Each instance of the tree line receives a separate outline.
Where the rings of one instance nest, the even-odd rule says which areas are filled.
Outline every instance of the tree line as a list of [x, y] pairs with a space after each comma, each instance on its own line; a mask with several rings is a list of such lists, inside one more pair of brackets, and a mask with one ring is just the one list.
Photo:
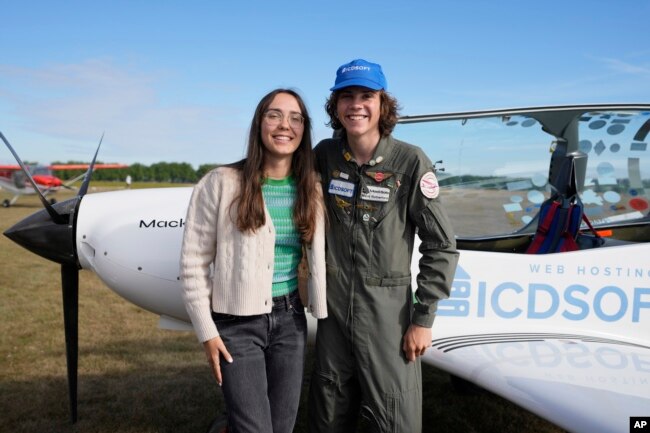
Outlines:
[[[114, 169], [100, 169], [93, 172], [92, 179], [98, 181], [117, 181], [124, 182], [127, 176], [131, 176], [132, 182], [158, 182], [181, 183], [195, 183], [204, 175], [209, 171], [218, 166], [220, 164], [203, 164], [196, 170], [188, 163], [175, 163], [159, 162], [149, 166], [139, 163], [135, 163], [126, 168]], [[54, 170], [53, 174], [64, 181], [72, 179], [84, 173], [86, 170]], [[87, 164], [89, 163], [70, 161], [68, 162], [54, 162], [51, 164]], [[102, 164], [98, 160], [97, 164]]]

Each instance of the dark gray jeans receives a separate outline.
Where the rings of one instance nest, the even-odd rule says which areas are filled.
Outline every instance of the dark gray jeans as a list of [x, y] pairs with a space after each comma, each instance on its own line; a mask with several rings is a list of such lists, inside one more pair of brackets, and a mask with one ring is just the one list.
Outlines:
[[272, 313], [252, 316], [236, 316], [217, 313], [213, 313], [213, 318], [226, 347], [233, 358], [233, 363], [229, 364], [222, 358], [220, 363], [223, 379], [222, 388], [227, 407], [229, 432], [236, 433], [289, 433], [293, 431], [300, 399], [307, 333], [306, 317], [297, 291], [289, 295], [273, 298], [274, 303]]

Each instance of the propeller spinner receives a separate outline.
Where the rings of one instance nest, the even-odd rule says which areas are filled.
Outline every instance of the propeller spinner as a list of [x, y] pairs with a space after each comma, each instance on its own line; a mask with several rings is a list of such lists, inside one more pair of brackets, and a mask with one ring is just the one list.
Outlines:
[[49, 203], [34, 181], [31, 175], [4, 135], [0, 131], [0, 137], [12, 153], [41, 199], [44, 209], [22, 220], [4, 232], [5, 236], [27, 249], [49, 260], [61, 264], [61, 275], [67, 369], [71, 419], [74, 424], [77, 419], [77, 387], [78, 365], [78, 294], [79, 290], [78, 275], [80, 267], [75, 246], [75, 239], [76, 213], [82, 198], [86, 194], [97, 156], [103, 140], [103, 133], [92, 161], [88, 168], [82, 185], [75, 198], [53, 205]]

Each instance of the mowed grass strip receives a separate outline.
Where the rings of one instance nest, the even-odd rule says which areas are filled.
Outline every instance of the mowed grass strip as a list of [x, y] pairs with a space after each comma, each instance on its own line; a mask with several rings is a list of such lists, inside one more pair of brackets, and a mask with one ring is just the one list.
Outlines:
[[[79, 318], [79, 372], [78, 421], [74, 426], [69, 423], [69, 413], [59, 265], [45, 260], [19, 247], [4, 236], [0, 236], [0, 432], [95, 432], [100, 433], [205, 432], [213, 419], [223, 413], [224, 405], [221, 394], [210, 373], [202, 350], [193, 333], [166, 331], [157, 328], [158, 317], [129, 303], [114, 293], [89, 271], [80, 271]], [[563, 432], [559, 428], [488, 392], [462, 393], [453, 388], [448, 373], [423, 365], [424, 412], [424, 432], [542, 432]], [[37, 198], [24, 196], [11, 208], [0, 208], [0, 232], [42, 207]], [[295, 432], [307, 432], [307, 398], [312, 359], [311, 350], [307, 359], [301, 404]], [[71, 197], [74, 193], [67, 192], [56, 196], [59, 201]], [[112, 187], [101, 185], [102, 190]]]

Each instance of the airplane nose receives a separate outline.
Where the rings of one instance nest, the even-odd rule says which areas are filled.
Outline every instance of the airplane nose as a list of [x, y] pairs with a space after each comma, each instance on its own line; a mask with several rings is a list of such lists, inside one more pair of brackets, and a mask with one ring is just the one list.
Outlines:
[[38, 211], [15, 224], [4, 232], [4, 235], [19, 245], [42, 257], [57, 263], [78, 266], [75, 244], [73, 222], [79, 199], [75, 198], [55, 204], [54, 208], [68, 221], [62, 224], [55, 223], [50, 215], [45, 209]]

